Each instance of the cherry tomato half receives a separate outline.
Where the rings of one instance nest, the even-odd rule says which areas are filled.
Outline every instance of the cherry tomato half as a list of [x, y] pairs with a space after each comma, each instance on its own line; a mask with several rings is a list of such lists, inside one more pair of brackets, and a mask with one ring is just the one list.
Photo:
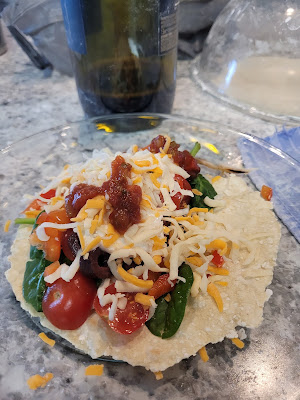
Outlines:
[[60, 278], [47, 288], [42, 303], [42, 308], [46, 317], [53, 325], [59, 329], [68, 330], [73, 330], [79, 328], [86, 320], [90, 314], [97, 291], [96, 283], [79, 272], [77, 272], [73, 279], [69, 283]]
[[[119, 333], [124, 334], [130, 334], [134, 332], [143, 326], [147, 320], [149, 315], [149, 310], [142, 305], [134, 301], [135, 293], [125, 293], [127, 300], [126, 306], [124, 310], [117, 308], [115, 315], [114, 320], [111, 321], [108, 319], [109, 315], [109, 311], [111, 304], [107, 304], [106, 306], [101, 306], [99, 302], [98, 296], [96, 296], [94, 302], [94, 306], [95, 310], [100, 317], [106, 321], [113, 330]], [[113, 283], [105, 290], [105, 294], [112, 294], [116, 293]]]
[[[179, 192], [170, 198], [172, 198], [172, 200], [176, 206], [176, 209], [178, 209], [182, 208], [187, 204], [190, 202], [190, 196], [184, 196]], [[193, 190], [188, 182], [188, 181], [181, 176], [177, 174], [175, 174], [174, 179], [179, 185], [181, 189], [188, 190]]]

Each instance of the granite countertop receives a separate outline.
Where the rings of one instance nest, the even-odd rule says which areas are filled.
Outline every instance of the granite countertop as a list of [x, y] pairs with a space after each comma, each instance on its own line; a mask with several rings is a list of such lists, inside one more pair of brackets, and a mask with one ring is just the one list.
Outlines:
[[[165, 371], [163, 380], [157, 381], [152, 373], [123, 364], [105, 362], [105, 369], [102, 377], [85, 377], [83, 368], [91, 363], [91, 359], [60, 345], [51, 348], [37, 338], [38, 329], [16, 301], [1, 269], [0, 342], [1, 353], [0, 366], [0, 400], [51, 399], [106, 399], [119, 400], [127, 398], [136, 400], [231, 399], [300, 399], [299, 382], [299, 365], [285, 369], [285, 364], [290, 358], [296, 361], [295, 354], [299, 340], [297, 301], [299, 291], [295, 271], [300, 258], [299, 245], [283, 225], [281, 244], [285, 246], [285, 252], [280, 253], [278, 264], [285, 267], [284, 274], [276, 270], [271, 288], [275, 294], [265, 306], [264, 321], [259, 328], [247, 331], [246, 347], [244, 351], [239, 351], [226, 341], [209, 348], [212, 355], [209, 363], [204, 364], [197, 355]], [[45, 77], [43, 72], [35, 68], [12, 39], [7, 36], [8, 52], [0, 57], [0, 147], [4, 148], [14, 142], [37, 132], [84, 118], [79, 102], [73, 78], [54, 72], [51, 77]], [[273, 133], [281, 126], [244, 115], [218, 102], [207, 94], [203, 93], [191, 78], [189, 62], [179, 62], [176, 94], [173, 113], [218, 122], [263, 138]], [[26, 382], [29, 376], [37, 373], [43, 375], [47, 372], [53, 372], [56, 377], [44, 388], [33, 392], [28, 389]], [[1, 198], [5, 199], [6, 189], [1, 186]], [[7, 173], [1, 168], [0, 180]], [[223, 373], [218, 375], [220, 367]], [[264, 353], [259, 351], [264, 347]]]

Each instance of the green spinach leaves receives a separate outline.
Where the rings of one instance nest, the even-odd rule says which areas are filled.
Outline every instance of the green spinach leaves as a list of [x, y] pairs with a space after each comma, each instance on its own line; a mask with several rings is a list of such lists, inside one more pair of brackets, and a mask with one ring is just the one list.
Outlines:
[[202, 174], [197, 174], [199, 175], [190, 182], [192, 189], [196, 189], [202, 193], [202, 195], [196, 195], [192, 198], [191, 199], [190, 203], [190, 207], [206, 208], [210, 209], [212, 207], [208, 207], [205, 203], [204, 200], [206, 196], [207, 196], [212, 199], [217, 195], [217, 193], [211, 184]]
[[182, 322], [185, 312], [187, 302], [193, 282], [193, 273], [190, 267], [186, 264], [183, 264], [179, 269], [179, 276], [185, 278], [185, 282], [179, 280], [171, 294], [171, 299], [168, 303], [163, 296], [157, 301], [157, 307], [153, 316], [146, 324], [151, 333], [164, 339], [172, 337], [178, 330]]
[[[44, 271], [47, 266], [52, 263], [44, 258], [44, 254], [42, 250], [38, 250], [35, 246], [30, 246], [30, 260], [26, 263], [26, 267], [24, 275], [23, 284], [23, 294], [25, 301], [32, 305], [37, 312], [42, 311], [42, 301], [44, 293], [46, 289], [46, 285], [43, 276]], [[41, 212], [36, 218], [32, 232], [37, 226], [36, 222]]]
[[26, 263], [26, 268], [24, 276], [23, 285], [23, 294], [25, 301], [32, 305], [38, 312], [42, 311], [42, 301], [44, 293], [46, 289], [46, 285], [43, 276], [44, 271], [47, 266], [52, 263], [44, 258], [43, 251], [39, 250], [32, 246], [30, 250], [30, 257], [33, 258]]

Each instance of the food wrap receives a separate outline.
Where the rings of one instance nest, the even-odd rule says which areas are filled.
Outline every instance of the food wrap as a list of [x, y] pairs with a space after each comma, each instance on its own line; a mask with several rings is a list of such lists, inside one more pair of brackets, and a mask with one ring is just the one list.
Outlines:
[[234, 176], [218, 179], [214, 186], [217, 192], [221, 194], [226, 205], [209, 216], [211, 220], [216, 219], [222, 228], [240, 238], [245, 246], [233, 246], [225, 267], [230, 271], [228, 276], [215, 276], [214, 279], [229, 282], [227, 287], [218, 286], [224, 305], [223, 313], [219, 311], [214, 300], [209, 294], [201, 292], [195, 297], [189, 297], [183, 321], [177, 333], [169, 339], [162, 339], [153, 335], [145, 326], [129, 336], [114, 332], [94, 311], [80, 328], [70, 331], [57, 329], [46, 319], [43, 313], [36, 312], [31, 306], [24, 301], [22, 290], [23, 277], [29, 252], [29, 236], [32, 228], [20, 227], [11, 249], [10, 263], [11, 267], [5, 274], [22, 308], [27, 311], [34, 317], [39, 317], [42, 325], [68, 341], [78, 349], [95, 358], [102, 356], [110, 356], [118, 360], [123, 360], [134, 366], [142, 366], [154, 372], [162, 371], [186, 358], [196, 354], [198, 350], [209, 343], [218, 343], [226, 337], [232, 338], [237, 337], [236, 326], [255, 328], [262, 322], [264, 302], [270, 297], [271, 291], [265, 288], [271, 283], [280, 239], [280, 226], [272, 210], [272, 203], [262, 199], [258, 191], [253, 191], [241, 178]]

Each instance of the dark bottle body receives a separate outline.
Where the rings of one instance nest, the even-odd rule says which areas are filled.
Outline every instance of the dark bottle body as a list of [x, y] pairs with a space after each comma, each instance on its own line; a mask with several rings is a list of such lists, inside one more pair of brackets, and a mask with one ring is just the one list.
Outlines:
[[174, 98], [176, 83], [177, 39], [177, 2], [173, 0], [62, 0], [65, 23], [69, 45], [71, 49], [75, 76], [79, 97], [85, 113], [89, 116], [94, 116], [103, 114], [129, 112], [156, 112], [167, 113], [171, 111]]

